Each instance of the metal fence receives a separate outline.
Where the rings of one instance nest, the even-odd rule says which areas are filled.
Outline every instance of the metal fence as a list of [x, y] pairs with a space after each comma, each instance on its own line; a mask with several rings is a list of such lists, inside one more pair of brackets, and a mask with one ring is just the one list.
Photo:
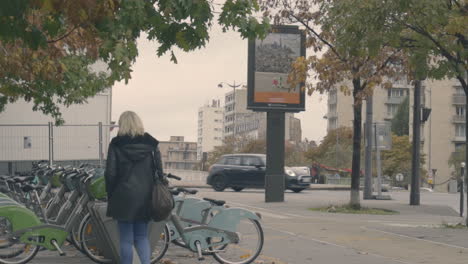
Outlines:
[[0, 173], [13, 175], [17, 172], [24, 172], [30, 170], [33, 162], [37, 161], [46, 160], [51, 164], [72, 165], [76, 166], [82, 163], [90, 163], [102, 165], [107, 153], [108, 144], [113, 134], [112, 130], [116, 126], [99, 123], [97, 124], [68, 124], [60, 126], [56, 126], [52, 123], [46, 124], [0, 124]]

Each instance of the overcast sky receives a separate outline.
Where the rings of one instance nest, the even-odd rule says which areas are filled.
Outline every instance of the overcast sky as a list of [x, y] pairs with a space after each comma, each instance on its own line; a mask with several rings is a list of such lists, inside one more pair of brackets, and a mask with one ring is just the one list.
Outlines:
[[[247, 83], [247, 40], [243, 40], [236, 31], [224, 33], [214, 24], [210, 34], [211, 38], [205, 48], [188, 53], [177, 51], [178, 64], [174, 64], [169, 60], [169, 56], [157, 57], [156, 52], [156, 44], [149, 41], [145, 38], [141, 38], [138, 43], [139, 56], [133, 68], [132, 78], [126, 86], [124, 82], [114, 85], [113, 94], [112, 117], [116, 122], [121, 113], [126, 110], [131, 110], [140, 115], [147, 131], [160, 140], [169, 140], [169, 136], [185, 136], [185, 141], [196, 141], [197, 133], [197, 116], [198, 108], [212, 99], [221, 99], [221, 103], [224, 103], [224, 93], [228, 92], [230, 88], [218, 88], [217, 84], [222, 81], [232, 83], [233, 81]], [[326, 113], [326, 95], [306, 96], [306, 111], [295, 115], [302, 120], [302, 137], [314, 140], [321, 140], [326, 133], [326, 120], [322, 119]]]

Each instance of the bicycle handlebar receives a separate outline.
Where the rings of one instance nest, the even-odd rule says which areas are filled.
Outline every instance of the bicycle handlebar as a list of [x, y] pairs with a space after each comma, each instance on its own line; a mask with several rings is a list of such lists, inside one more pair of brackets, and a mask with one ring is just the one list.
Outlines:
[[184, 188], [177, 188], [177, 191], [182, 192], [193, 195], [196, 194], [197, 194], [198, 190], [192, 190]]
[[170, 173], [166, 175], [167, 178], [171, 178], [179, 181], [182, 179], [180, 177], [173, 175]]

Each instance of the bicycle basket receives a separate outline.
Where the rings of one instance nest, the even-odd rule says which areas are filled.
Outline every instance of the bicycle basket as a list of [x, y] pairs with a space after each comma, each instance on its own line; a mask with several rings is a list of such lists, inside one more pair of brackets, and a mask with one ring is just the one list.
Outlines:
[[107, 194], [105, 184], [105, 179], [103, 175], [98, 175], [100, 176], [94, 177], [88, 182], [87, 187], [88, 192], [91, 197], [98, 200], [107, 198]]

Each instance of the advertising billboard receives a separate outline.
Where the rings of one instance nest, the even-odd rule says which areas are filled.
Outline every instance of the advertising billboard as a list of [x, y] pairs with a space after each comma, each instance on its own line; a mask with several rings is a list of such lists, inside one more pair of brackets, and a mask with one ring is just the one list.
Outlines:
[[292, 88], [287, 82], [289, 73], [292, 68], [292, 64], [299, 56], [305, 56], [305, 36], [301, 30], [296, 26], [273, 26], [271, 32], [267, 35], [265, 39], [257, 39], [249, 40], [248, 55], [248, 103], [247, 108], [255, 111], [261, 111], [278, 110], [286, 112], [297, 112], [305, 110], [305, 93], [301, 89], [302, 84]]

